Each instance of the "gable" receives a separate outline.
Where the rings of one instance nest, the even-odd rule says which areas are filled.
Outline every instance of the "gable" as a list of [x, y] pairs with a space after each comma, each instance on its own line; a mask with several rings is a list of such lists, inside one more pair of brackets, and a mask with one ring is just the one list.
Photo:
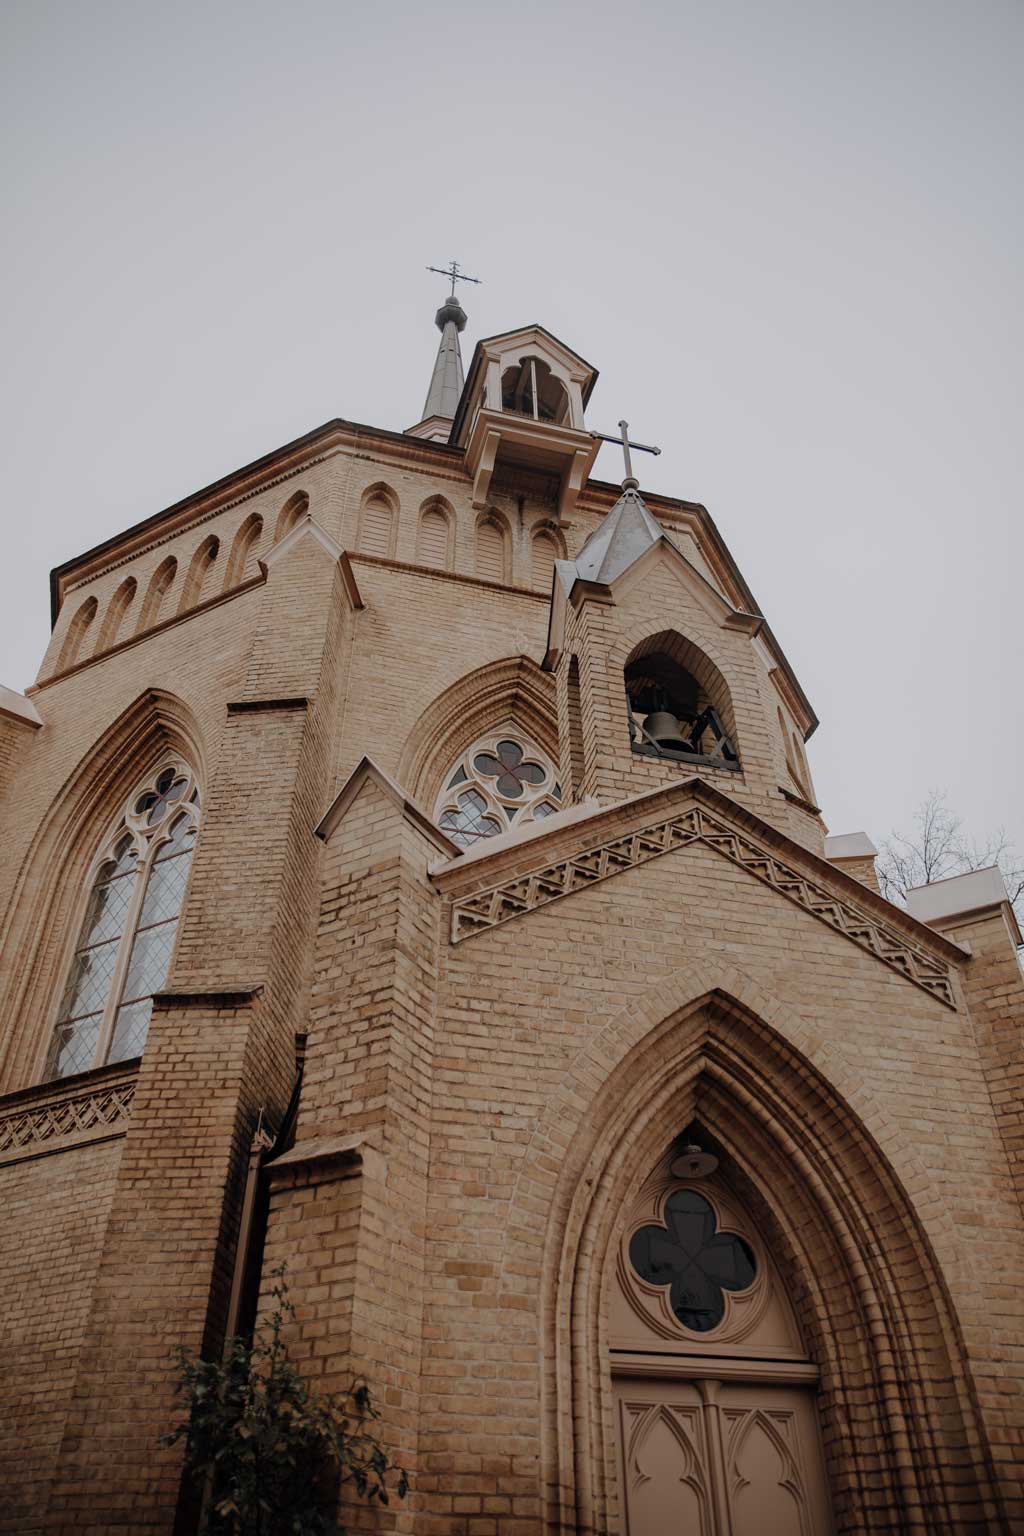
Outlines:
[[[952, 1009], [956, 1007], [951, 965], [929, 946], [920, 943], [825, 878], [818, 876], [750, 832], [722, 810], [692, 802], [645, 825], [606, 836], [547, 863], [539, 855], [528, 869], [487, 884], [481, 870], [477, 889], [453, 898], [451, 918], [451, 942], [455, 945], [491, 928], [504, 924], [680, 849], [700, 845], [744, 872]], [[727, 807], [724, 796], [714, 796]]]

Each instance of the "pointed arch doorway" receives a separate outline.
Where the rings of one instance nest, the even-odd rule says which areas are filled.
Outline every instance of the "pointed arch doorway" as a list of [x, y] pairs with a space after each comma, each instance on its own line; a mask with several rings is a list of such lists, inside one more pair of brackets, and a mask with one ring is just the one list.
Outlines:
[[795, 1313], [770, 1250], [743, 1204], [718, 1169], [681, 1155], [678, 1144], [654, 1168], [625, 1216], [617, 1252], [609, 1331], [623, 1536], [830, 1536], [833, 1530], [816, 1402], [817, 1368], [807, 1354]]

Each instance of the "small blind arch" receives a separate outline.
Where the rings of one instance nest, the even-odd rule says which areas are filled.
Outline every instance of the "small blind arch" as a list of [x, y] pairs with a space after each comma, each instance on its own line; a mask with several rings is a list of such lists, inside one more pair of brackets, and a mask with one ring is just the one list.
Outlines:
[[163, 600], [173, 583], [177, 573], [177, 559], [168, 555], [154, 571], [149, 583], [140, 613], [136, 632], [140, 633], [156, 624], [159, 620]]
[[224, 586], [226, 591], [255, 573], [255, 554], [263, 532], [263, 518], [257, 513], [252, 513], [240, 526], [233, 541], [226, 569]]
[[421, 512], [417, 533], [416, 560], [418, 564], [437, 569], [447, 569], [449, 562], [450, 520], [446, 509], [437, 502], [424, 507]]
[[564, 556], [560, 541], [553, 529], [545, 526], [535, 532], [531, 541], [531, 583], [534, 588], [550, 592], [552, 581], [555, 561]]
[[78, 660], [82, 652], [86, 636], [96, 616], [98, 609], [98, 599], [94, 596], [89, 596], [80, 606], [72, 618], [59, 655], [57, 670], [62, 671], [72, 667]]
[[116, 644], [127, 612], [136, 595], [137, 582], [134, 576], [129, 576], [122, 582], [113, 595], [109, 603], [101, 626], [96, 648], [97, 654], [107, 650]]
[[274, 543], [278, 542], [288, 534], [309, 511], [310, 499], [306, 492], [299, 490], [294, 493], [284, 504], [279, 512], [275, 528]]
[[477, 577], [504, 585], [508, 580], [508, 538], [504, 528], [497, 518], [488, 515], [478, 522], [476, 532], [475, 566]]
[[208, 586], [213, 567], [218, 557], [220, 548], [219, 539], [214, 535], [209, 535], [200, 545], [193, 556], [182, 592], [179, 612], [183, 612], [196, 606], [209, 595]]
[[381, 558], [390, 558], [393, 553], [396, 520], [395, 507], [390, 496], [384, 487], [376, 487], [367, 493], [360, 511], [357, 545], [359, 553]]

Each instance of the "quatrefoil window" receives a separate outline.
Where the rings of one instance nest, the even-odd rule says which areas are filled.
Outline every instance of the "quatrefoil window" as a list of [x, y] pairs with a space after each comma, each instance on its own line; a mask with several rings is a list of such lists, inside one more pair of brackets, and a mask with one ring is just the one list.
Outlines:
[[446, 776], [445, 786], [438, 799], [435, 813], [438, 824], [458, 846], [465, 848], [477, 842], [527, 823], [542, 820], [559, 810], [563, 792], [554, 763], [524, 736], [493, 732], [475, 742]]
[[522, 797], [524, 785], [537, 785], [544, 782], [546, 771], [539, 763], [524, 761], [524, 749], [515, 741], [505, 739], [497, 743], [496, 756], [486, 752], [475, 755], [473, 765], [477, 772], [488, 778], [495, 778], [497, 793], [512, 798]]
[[747, 1290], [757, 1277], [756, 1259], [749, 1245], [737, 1235], [718, 1231], [715, 1210], [703, 1196], [692, 1190], [677, 1190], [666, 1199], [663, 1224], [648, 1224], [636, 1230], [629, 1243], [629, 1259], [635, 1271], [644, 1280], [655, 1286], [669, 1286], [669, 1303], [676, 1318], [685, 1328], [706, 1333], [717, 1327], [725, 1315], [725, 1293]]

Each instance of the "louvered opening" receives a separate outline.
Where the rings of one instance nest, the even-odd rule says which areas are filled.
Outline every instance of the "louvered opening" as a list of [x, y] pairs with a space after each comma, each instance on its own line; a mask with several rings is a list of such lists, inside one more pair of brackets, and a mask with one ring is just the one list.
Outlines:
[[557, 557], [557, 549], [553, 539], [549, 536], [543, 533], [536, 536], [532, 542], [531, 557], [532, 583], [535, 588], [549, 590], [551, 586], [554, 563]]
[[359, 545], [360, 551], [366, 554], [383, 557], [389, 556], [393, 513], [389, 506], [382, 501], [372, 501], [363, 508], [361, 520]]
[[429, 511], [423, 515], [420, 522], [417, 545], [417, 560], [419, 564], [443, 570], [447, 565], [448, 525], [447, 519], [441, 511]]
[[476, 541], [476, 567], [477, 575], [485, 579], [503, 583], [506, 579], [505, 562], [505, 541], [501, 530], [496, 523], [485, 522], [478, 525]]

